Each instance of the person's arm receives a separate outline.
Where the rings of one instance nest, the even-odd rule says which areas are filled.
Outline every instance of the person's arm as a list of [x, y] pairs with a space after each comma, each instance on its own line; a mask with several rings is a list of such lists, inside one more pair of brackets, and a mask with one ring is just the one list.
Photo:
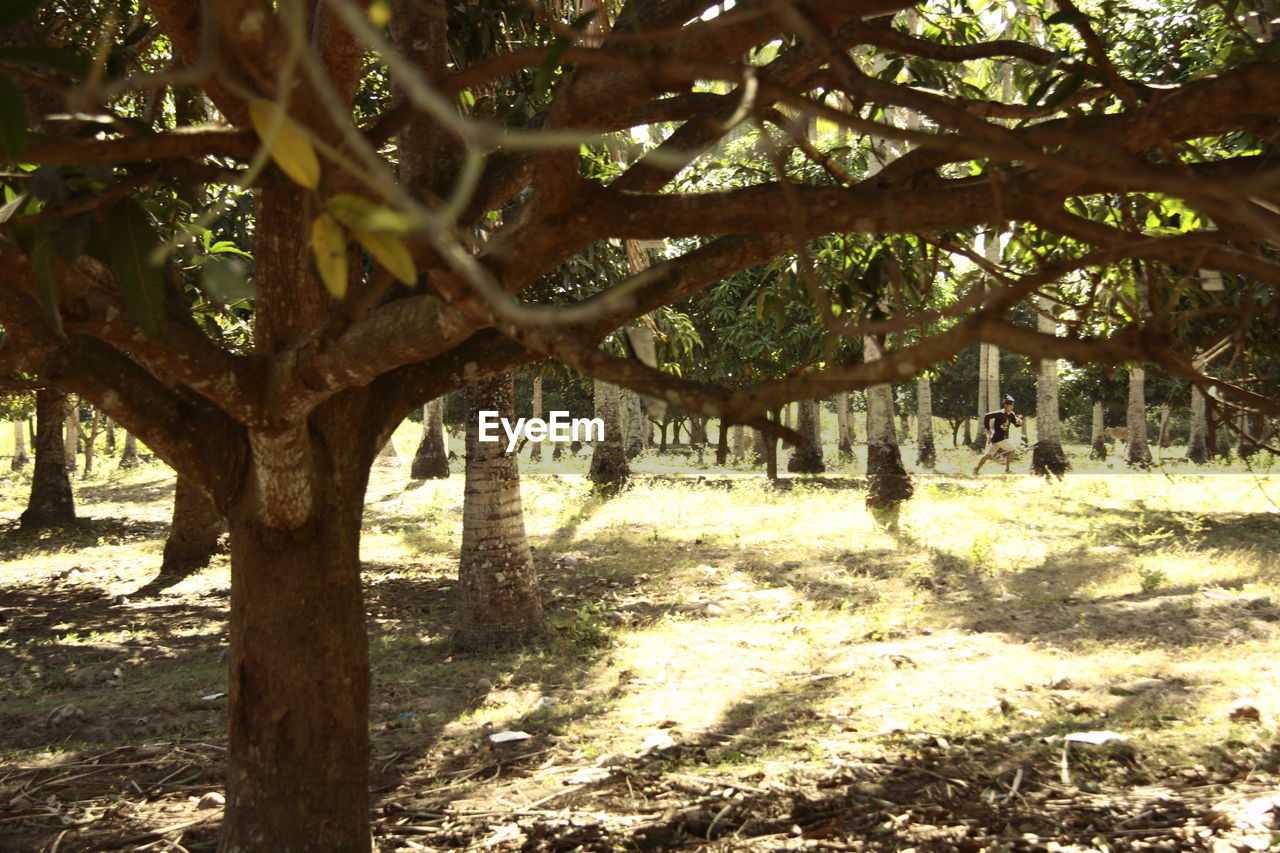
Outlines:
[[991, 422], [997, 413], [987, 413], [983, 419], [983, 425], [986, 435], [991, 436], [993, 431]]

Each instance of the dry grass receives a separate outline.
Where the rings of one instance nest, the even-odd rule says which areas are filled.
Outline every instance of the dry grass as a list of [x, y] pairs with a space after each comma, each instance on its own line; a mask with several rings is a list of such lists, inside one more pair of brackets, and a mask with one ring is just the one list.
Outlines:
[[[898, 782], [876, 781], [880, 801], [945, 802], [936, 784], [995, 813], [1018, 796], [1037, 803], [1179, 781], [1191, 787], [1276, 784], [1280, 597], [1280, 476], [1225, 466], [1137, 474], [1084, 463], [1060, 485], [1021, 475], [960, 476], [972, 457], [948, 451], [938, 474], [923, 478], [897, 537], [876, 528], [863, 508], [861, 490], [800, 485], [781, 493], [741, 469], [712, 470], [704, 483], [686, 460], [649, 462], [654, 477], [608, 502], [592, 498], [581, 479], [585, 458], [537, 465], [524, 484], [527, 521], [555, 630], [526, 651], [485, 658], [454, 657], [444, 643], [461, 517], [461, 479], [410, 484], [400, 466], [379, 467], [370, 488], [363, 549], [373, 638], [375, 781], [383, 812], [500, 813], [566, 789], [565, 780], [598, 766], [629, 768], [628, 787], [691, 777], [761, 793], [779, 786], [868, 785], [863, 768], [875, 765]], [[0, 604], [9, 616], [0, 646], [8, 677], [0, 687], [0, 810], [39, 784], [44, 812], [0, 822], [21, 850], [46, 848], [63, 828], [53, 816], [100, 814], [95, 823], [63, 840], [65, 852], [196, 816], [193, 795], [217, 788], [224, 709], [199, 697], [222, 691], [226, 560], [154, 599], [109, 607], [110, 597], [141, 586], [158, 563], [171, 479], [154, 467], [127, 475], [109, 474], [80, 487], [81, 512], [98, 521], [38, 541], [0, 533]], [[55, 781], [89, 756], [161, 742], [166, 752], [149, 763], [64, 784]], [[1060, 736], [1105, 728], [1129, 737], [1125, 752], [1074, 752], [1063, 769]], [[510, 727], [534, 736], [511, 755], [490, 751], [484, 734]], [[875, 849], [974, 849], [899, 833]], [[15, 518], [25, 493], [20, 479], [0, 492], [0, 513]], [[62, 726], [46, 726], [49, 711], [70, 702], [85, 715]], [[393, 820], [380, 831], [384, 849], [413, 849]], [[1261, 721], [1230, 720], [1229, 711], [1241, 699], [1260, 710]], [[642, 755], [645, 741], [666, 731], [678, 745]], [[213, 837], [204, 825], [183, 836], [190, 850]], [[1036, 831], [1075, 840], [1062, 821]], [[180, 785], [155, 780], [189, 765]], [[482, 827], [445, 847], [485, 840]], [[749, 832], [727, 811], [719, 826]], [[50, 576], [74, 567], [83, 571], [55, 583]], [[857, 462], [832, 477], [857, 477]]]

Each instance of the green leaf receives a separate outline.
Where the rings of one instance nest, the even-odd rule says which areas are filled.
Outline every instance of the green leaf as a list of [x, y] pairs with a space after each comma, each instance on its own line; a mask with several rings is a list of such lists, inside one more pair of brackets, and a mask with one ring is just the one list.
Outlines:
[[24, 192], [17, 195], [2, 206], [0, 206], [0, 226], [8, 221], [16, 215], [32, 196], [29, 192]]
[[248, 277], [248, 265], [237, 258], [215, 257], [207, 260], [201, 267], [201, 288], [216, 306], [224, 307], [256, 297], [256, 289]]
[[24, 20], [33, 14], [47, 0], [5, 0], [4, 4], [0, 5], [0, 28], [12, 26]]
[[34, 244], [31, 253], [32, 271], [36, 286], [37, 296], [45, 311], [47, 321], [59, 338], [65, 338], [58, 306], [57, 263], [56, 256], [47, 231], [42, 222], [36, 233]]
[[161, 270], [150, 261], [151, 255], [159, 244], [146, 213], [136, 202], [128, 201], [116, 205], [109, 213], [105, 226], [108, 256], [121, 286], [125, 304], [130, 313], [147, 335], [153, 338], [160, 337], [163, 327], [164, 282]]
[[1072, 25], [1092, 20], [1091, 16], [1077, 10], [1061, 10], [1051, 15], [1045, 19], [1045, 23], [1049, 25], [1062, 24]]
[[1045, 99], [1045, 107], [1051, 109], [1055, 108], [1079, 90], [1085, 79], [1081, 73], [1072, 73], [1065, 76], [1054, 91]]
[[33, 66], [65, 73], [73, 78], [79, 79], [87, 75], [90, 65], [89, 60], [74, 51], [51, 48], [23, 46], [0, 46], [0, 60], [28, 66]]
[[9, 162], [18, 162], [25, 150], [28, 136], [28, 127], [25, 103], [20, 92], [8, 77], [0, 77], [0, 148]]

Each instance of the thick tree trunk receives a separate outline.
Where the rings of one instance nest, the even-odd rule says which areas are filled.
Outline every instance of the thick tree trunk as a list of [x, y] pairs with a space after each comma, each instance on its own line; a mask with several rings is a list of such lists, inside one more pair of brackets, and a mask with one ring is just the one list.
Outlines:
[[1145, 369], [1139, 365], [1135, 365], [1130, 369], [1129, 398], [1126, 420], [1128, 431], [1127, 462], [1131, 467], [1147, 468], [1153, 464], [1153, 458], [1149, 448], [1147, 435], [1145, 391]]
[[745, 427], [740, 424], [735, 424], [732, 429], [732, 454], [734, 459], [741, 462], [745, 456]]
[[804, 437], [804, 443], [794, 449], [786, 469], [791, 473], [819, 474], [825, 472], [825, 467], [821, 442], [819, 404], [817, 400], [804, 400], [798, 404], [797, 431]]
[[613, 495], [623, 489], [629, 480], [631, 474], [625, 450], [619, 414], [617, 388], [607, 383], [595, 379], [593, 383], [595, 407], [595, 416], [603, 421], [605, 434], [603, 439], [595, 442], [588, 477], [599, 493]]
[[[1049, 358], [1039, 360], [1036, 389], [1036, 419], [1037, 439], [1032, 452], [1032, 472], [1040, 476], [1053, 476], [1060, 479], [1069, 467], [1069, 462], [1062, 447], [1059, 405], [1059, 382], [1057, 360]], [[1053, 336], [1057, 331], [1057, 325], [1052, 316], [1052, 303], [1047, 299], [1041, 299], [1037, 322], [1039, 331]]]
[[66, 394], [54, 388], [44, 388], [36, 392], [36, 410], [37, 430], [34, 450], [35, 458], [30, 497], [27, 508], [20, 516], [20, 527], [29, 530], [72, 523], [76, 518], [72, 491], [67, 471], [63, 440], [65, 417]]
[[423, 420], [423, 435], [415, 453], [410, 472], [411, 479], [440, 479], [449, 477], [449, 464], [443, 434], [443, 398], [438, 398], [426, 403]]
[[1173, 409], [1169, 403], [1165, 403], [1160, 406], [1161, 414], [1158, 441], [1158, 446], [1163, 449], [1170, 446], [1171, 411]]
[[108, 455], [114, 454], [117, 450], [116, 433], [116, 427], [115, 422], [109, 418], [106, 421], [106, 439], [105, 448]]
[[[868, 447], [867, 470], [868, 480], [867, 507], [878, 523], [892, 531], [897, 531], [901, 504], [912, 496], [914, 489], [913, 483], [902, 462], [894, 424], [892, 388], [887, 382], [867, 387], [867, 439]], [[879, 360], [884, 354], [883, 344], [874, 336], [866, 336], [864, 340], [865, 361]]]
[[16, 420], [13, 423], [13, 435], [14, 451], [11, 461], [11, 470], [18, 471], [25, 467], [30, 461], [27, 451], [25, 425], [24, 421]]
[[389, 437], [380, 450], [377, 457], [377, 462], [384, 464], [395, 464], [399, 458], [397, 450], [394, 444], [393, 438]]
[[753, 428], [751, 433], [752, 437], [752, 445], [750, 449], [749, 460], [752, 465], [757, 466], [765, 463], [766, 459], [766, 453], [764, 433], [760, 429]]
[[1261, 412], [1254, 411], [1247, 413], [1244, 417], [1243, 429], [1238, 441], [1237, 452], [1242, 459], [1248, 459], [1261, 450], [1260, 444], [1266, 441], [1265, 435], [1267, 424], [1266, 416]]
[[170, 531], [165, 543], [159, 578], [167, 580], [179, 580], [208, 565], [210, 559], [218, 551], [220, 538], [226, 526], [211, 497], [188, 477], [179, 474], [176, 482]]
[[936, 467], [936, 452], [933, 423], [931, 383], [928, 375], [922, 373], [917, 378], [917, 452], [916, 465], [929, 469]]
[[510, 372], [472, 384], [467, 390], [466, 425], [466, 480], [464, 496], [462, 548], [457, 591], [457, 608], [452, 639], [455, 646], [469, 651], [517, 646], [543, 631], [545, 624], [536, 585], [536, 577], [524, 525], [517, 454], [506, 452], [503, 441], [483, 442], [478, 440], [478, 411], [486, 410], [498, 411], [501, 417], [514, 418], [513, 376]]
[[1091, 437], [1091, 458], [1102, 461], [1107, 458], [1108, 450], [1105, 438], [1105, 411], [1101, 400], [1096, 400], [1093, 405], [1092, 414]]
[[[532, 381], [532, 417], [542, 419], [543, 415], [543, 377], [535, 374]], [[530, 452], [530, 462], [541, 461], [542, 457], [542, 442], [533, 442]]]
[[849, 408], [849, 392], [839, 392], [835, 398], [835, 403], [837, 418], [838, 442], [837, 440], [838, 459], [842, 462], [852, 461], [853, 456], [853, 436], [851, 430], [851, 422]]
[[718, 438], [716, 448], [716, 465], [723, 466], [727, 464], [729, 451], [729, 433], [730, 427], [724, 420], [720, 420], [718, 426]]
[[139, 467], [140, 463], [137, 448], [137, 440], [132, 434], [126, 433], [124, 444], [124, 448], [119, 463], [119, 468], [130, 469]]
[[668, 445], [668, 438], [667, 433], [669, 426], [669, 422], [665, 421], [659, 426], [659, 435], [660, 439], [658, 451], [659, 456], [667, 453]]
[[639, 456], [647, 447], [645, 434], [647, 422], [640, 396], [629, 389], [616, 388], [620, 409], [620, 422], [623, 429], [626, 454], [629, 460]]
[[[367, 444], [356, 453], [350, 437], [360, 436], [353, 423], [345, 435], [334, 431], [312, 444], [311, 453], [329, 457], [313, 467], [310, 484], [288, 473], [306, 465], [281, 465], [275, 474], [305, 494], [310, 508], [301, 524], [288, 530], [269, 523], [261, 506], [280, 503], [270, 496], [233, 505], [229, 514], [233, 580], [231, 601], [227, 793], [221, 851], [243, 853], [271, 850], [286, 853], [364, 853], [369, 850], [368, 717], [369, 674], [365, 614], [360, 577], [359, 543], [362, 508], [372, 450]], [[259, 448], [259, 466], [270, 466], [281, 451]]]

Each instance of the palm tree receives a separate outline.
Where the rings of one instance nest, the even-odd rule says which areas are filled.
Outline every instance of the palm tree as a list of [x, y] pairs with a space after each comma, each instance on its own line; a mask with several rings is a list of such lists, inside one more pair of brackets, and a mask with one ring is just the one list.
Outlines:
[[454, 645], [467, 650], [515, 646], [542, 632], [546, 624], [536, 585], [536, 576], [524, 526], [517, 454], [506, 452], [504, 440], [480, 442], [477, 413], [484, 410], [497, 411], [502, 418], [514, 417], [514, 377], [510, 371], [472, 384], [466, 391], [466, 453], [462, 545], [457, 592], [457, 608], [452, 638]]
[[410, 472], [412, 479], [443, 479], [449, 476], [449, 464], [443, 436], [442, 422], [443, 416], [443, 398], [436, 398], [425, 405], [423, 421], [424, 428], [422, 438], [416, 450]]
[[917, 378], [917, 452], [916, 465], [930, 469], [936, 467], [936, 452], [934, 436], [931, 381], [927, 374], [921, 373]]
[[[1032, 472], [1041, 476], [1051, 475], [1061, 478], [1070, 465], [1062, 448], [1059, 403], [1059, 379], [1056, 359], [1046, 358], [1039, 361], [1036, 388], [1036, 416], [1037, 440], [1032, 452]], [[1037, 321], [1039, 332], [1052, 335], [1056, 333], [1057, 325], [1052, 314], [1052, 305], [1048, 299], [1041, 297]]]
[[817, 399], [800, 401], [798, 408], [797, 430], [805, 441], [795, 449], [788, 463], [788, 472], [795, 473], [819, 474], [825, 472], [825, 467], [821, 445], [819, 405]]

